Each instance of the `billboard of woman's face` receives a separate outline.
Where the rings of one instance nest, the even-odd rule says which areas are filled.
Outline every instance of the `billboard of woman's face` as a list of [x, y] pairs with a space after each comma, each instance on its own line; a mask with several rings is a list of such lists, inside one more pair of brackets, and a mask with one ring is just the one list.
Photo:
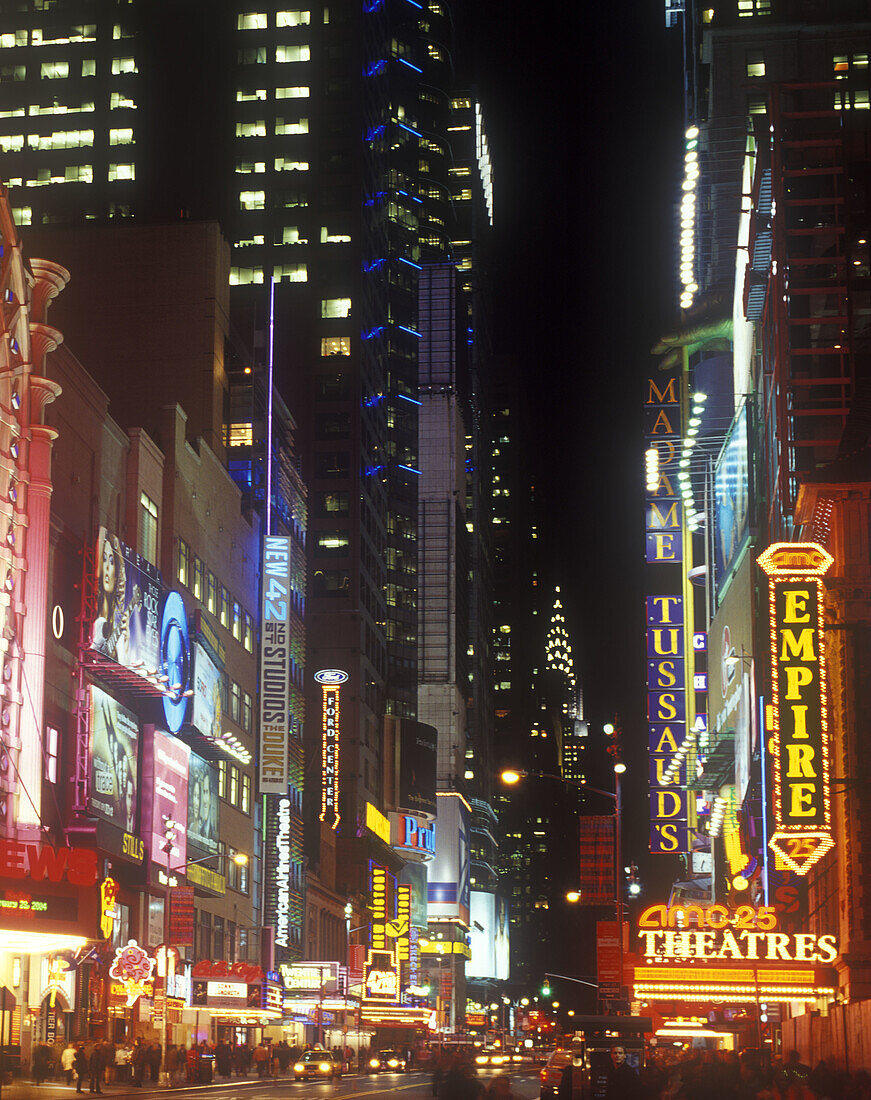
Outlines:
[[190, 759], [190, 770], [188, 794], [188, 843], [205, 854], [217, 854], [219, 846], [219, 816], [218, 775], [217, 768], [207, 761], [192, 753]]
[[90, 796], [89, 803], [91, 811], [130, 833], [135, 833], [139, 774], [139, 729], [137, 717], [100, 688], [91, 686]]

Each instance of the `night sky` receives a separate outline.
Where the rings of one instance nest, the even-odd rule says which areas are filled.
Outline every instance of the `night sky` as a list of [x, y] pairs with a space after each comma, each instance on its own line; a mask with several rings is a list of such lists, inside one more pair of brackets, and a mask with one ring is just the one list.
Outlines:
[[[641, 402], [651, 346], [677, 322], [673, 253], [673, 202], [680, 164], [683, 116], [680, 30], [666, 30], [662, 0], [627, 5], [522, 3], [518, 0], [482, 0], [464, 5], [458, 18], [460, 72], [470, 63], [477, 75], [494, 166], [495, 242], [495, 349], [521, 356], [536, 440], [529, 455], [541, 504], [542, 579], [545, 586], [558, 582], [566, 595], [567, 619], [583, 681], [592, 736], [617, 712], [621, 716], [629, 771], [625, 776], [628, 812], [624, 853], [641, 863], [647, 849], [645, 689], [643, 595], [643, 452]], [[671, 877], [661, 857], [651, 875]]]

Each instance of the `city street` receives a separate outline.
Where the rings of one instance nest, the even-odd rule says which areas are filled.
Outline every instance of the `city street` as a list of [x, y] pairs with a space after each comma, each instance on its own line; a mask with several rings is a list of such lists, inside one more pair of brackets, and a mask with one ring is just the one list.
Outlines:
[[[431, 1100], [431, 1076], [423, 1073], [407, 1074], [347, 1075], [337, 1085], [327, 1082], [297, 1082], [287, 1078], [264, 1081], [255, 1079], [233, 1080], [226, 1083], [174, 1088], [171, 1093], [184, 1099], [207, 1095], [218, 1100], [254, 1100], [262, 1096], [292, 1100], [318, 1100], [325, 1097], [336, 1097], [342, 1100], [357, 1100], [362, 1097], [401, 1096], [403, 1100]], [[66, 1100], [76, 1094], [75, 1087], [49, 1083], [38, 1087], [28, 1082], [18, 1082], [2, 1089], [3, 1100]], [[512, 1090], [521, 1100], [531, 1100], [539, 1094], [538, 1074], [533, 1069], [511, 1076]], [[137, 1089], [111, 1085], [103, 1087], [103, 1095], [115, 1097], [137, 1097], [141, 1100], [167, 1094], [167, 1089]], [[494, 1074], [481, 1073], [478, 1078], [486, 1088]]]

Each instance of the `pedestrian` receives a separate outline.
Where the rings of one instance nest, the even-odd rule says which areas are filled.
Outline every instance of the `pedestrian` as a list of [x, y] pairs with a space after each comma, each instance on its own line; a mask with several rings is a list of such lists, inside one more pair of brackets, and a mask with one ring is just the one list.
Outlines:
[[484, 1095], [484, 1086], [477, 1078], [474, 1065], [468, 1059], [464, 1058], [447, 1072], [442, 1080], [438, 1096], [440, 1100], [480, 1100]]
[[75, 1062], [76, 1050], [73, 1044], [69, 1043], [64, 1049], [61, 1055], [61, 1068], [68, 1086], [72, 1084]]
[[287, 1073], [291, 1060], [291, 1049], [283, 1038], [277, 1045], [277, 1051], [279, 1063], [279, 1068], [282, 1075]]
[[606, 1100], [636, 1100], [640, 1095], [640, 1081], [638, 1075], [632, 1066], [627, 1063], [625, 1049], [622, 1045], [616, 1045], [611, 1048], [611, 1064], [607, 1072], [607, 1084], [605, 1094]]
[[43, 1043], [39, 1043], [34, 1049], [32, 1063], [34, 1081], [36, 1085], [39, 1085], [47, 1078], [49, 1070], [49, 1049], [47, 1045]]
[[74, 1061], [74, 1066], [77, 1082], [76, 1092], [81, 1093], [83, 1090], [82, 1086], [88, 1073], [88, 1059], [83, 1044], [79, 1044], [76, 1050]]
[[571, 1060], [564, 1066], [558, 1088], [558, 1100], [579, 1100], [587, 1094], [588, 1075], [585, 1064], [585, 1051], [584, 1044], [578, 1040], [573, 1040], [571, 1047]]
[[157, 1082], [162, 1058], [162, 1049], [159, 1043], [152, 1043], [148, 1048], [146, 1054], [146, 1060], [149, 1071], [149, 1077], [151, 1082]]
[[88, 1063], [89, 1093], [102, 1094], [101, 1082], [103, 1067], [103, 1056], [100, 1044], [95, 1043], [88, 1057]]
[[498, 1075], [492, 1078], [486, 1092], [487, 1100], [520, 1100], [519, 1095], [512, 1091], [510, 1077], [507, 1075]]
[[138, 1038], [135, 1043], [131, 1058], [133, 1077], [133, 1083], [135, 1087], [142, 1087], [143, 1082], [147, 1066], [146, 1063], [146, 1050], [144, 1042], [141, 1038]]
[[263, 1078], [266, 1075], [267, 1063], [269, 1056], [267, 1050], [262, 1041], [261, 1041], [254, 1050], [253, 1059], [257, 1073], [259, 1078]]

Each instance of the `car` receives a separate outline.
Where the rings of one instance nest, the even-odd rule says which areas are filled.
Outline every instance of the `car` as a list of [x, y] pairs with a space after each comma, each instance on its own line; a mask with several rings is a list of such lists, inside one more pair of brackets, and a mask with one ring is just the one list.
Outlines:
[[475, 1065], [482, 1066], [489, 1065], [495, 1067], [500, 1067], [510, 1061], [510, 1056], [501, 1050], [483, 1050], [475, 1056]]
[[402, 1053], [392, 1050], [383, 1050], [372, 1056], [369, 1061], [369, 1073], [376, 1073], [380, 1071], [391, 1072], [404, 1072], [406, 1068], [406, 1058]]
[[305, 1052], [302, 1056], [293, 1066], [294, 1080], [327, 1079], [337, 1080], [342, 1074], [342, 1064], [340, 1056], [319, 1048]]
[[553, 1052], [548, 1060], [539, 1072], [540, 1086], [540, 1093], [542, 1100], [551, 1100], [556, 1096], [562, 1076], [563, 1068], [571, 1062], [571, 1052], [567, 1050], [558, 1050]]

